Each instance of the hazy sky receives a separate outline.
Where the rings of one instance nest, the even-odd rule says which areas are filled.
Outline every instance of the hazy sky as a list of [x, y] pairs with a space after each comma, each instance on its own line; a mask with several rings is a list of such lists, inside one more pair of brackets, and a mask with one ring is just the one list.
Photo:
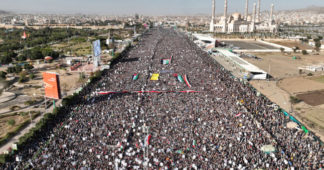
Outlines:
[[[211, 0], [0, 0], [0, 10], [7, 10], [17, 12], [30, 12], [53, 13], [65, 13], [72, 14], [76, 13], [95, 14], [120, 15], [137, 13], [145, 15], [191, 15], [203, 13], [206, 14], [211, 14]], [[275, 10], [304, 8], [310, 6], [324, 6], [324, 0], [261, 0], [262, 2], [261, 10], [269, 10], [271, 3], [275, 3]], [[245, 0], [228, 0], [229, 4], [229, 12], [242, 12], [244, 9]], [[222, 13], [223, 9], [224, 0], [216, 0], [216, 13]], [[250, 0], [250, 13], [252, 10], [252, 4], [258, 0]]]

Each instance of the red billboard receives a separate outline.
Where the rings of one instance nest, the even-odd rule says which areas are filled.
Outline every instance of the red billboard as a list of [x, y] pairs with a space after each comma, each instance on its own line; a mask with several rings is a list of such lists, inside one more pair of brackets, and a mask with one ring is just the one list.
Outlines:
[[43, 75], [43, 80], [45, 88], [45, 97], [53, 99], [61, 99], [61, 93], [60, 88], [59, 75], [55, 73], [44, 72]]

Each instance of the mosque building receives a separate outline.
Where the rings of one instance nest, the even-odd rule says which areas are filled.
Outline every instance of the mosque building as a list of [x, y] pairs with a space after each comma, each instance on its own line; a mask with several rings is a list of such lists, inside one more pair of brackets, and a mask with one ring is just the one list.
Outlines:
[[228, 0], [225, 0], [224, 5], [224, 15], [223, 15], [218, 23], [215, 22], [215, 0], [212, 0], [212, 19], [210, 25], [210, 32], [225, 33], [236, 33], [241, 32], [239, 33], [256, 32], [271, 32], [273, 33], [277, 31], [278, 27], [278, 26], [273, 19], [274, 4], [271, 4], [271, 9], [269, 19], [268, 21], [261, 21], [261, 17], [260, 8], [261, 0], [258, 0], [258, 4], [254, 3], [252, 15], [249, 15], [249, 0], [246, 0], [245, 11], [244, 17], [239, 13], [236, 12], [229, 16], [227, 11], [228, 7]]

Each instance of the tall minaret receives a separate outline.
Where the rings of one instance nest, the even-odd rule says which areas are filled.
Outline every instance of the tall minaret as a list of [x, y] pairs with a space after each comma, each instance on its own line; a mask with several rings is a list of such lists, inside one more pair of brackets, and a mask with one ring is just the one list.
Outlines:
[[257, 14], [256, 17], [256, 22], [260, 22], [261, 18], [260, 8], [261, 4], [261, 0], [258, 0]]
[[212, 17], [210, 25], [210, 32], [214, 32], [216, 30], [214, 30], [215, 16], [215, 0], [212, 0]]
[[269, 21], [269, 25], [272, 25], [273, 17], [274, 8], [274, 4], [271, 4], [271, 9]]
[[255, 30], [256, 15], [256, 3], [254, 3], [253, 8], [252, 23], [251, 22], [250, 32], [254, 32]]
[[224, 16], [227, 20], [227, 16], [228, 4], [227, 0], [225, 0], [224, 5]]
[[243, 19], [247, 20], [248, 16], [248, 12], [249, 0], [246, 0], [245, 9], [245, 18]]
[[227, 15], [228, 5], [228, 1], [226, 0], [224, 2], [224, 20], [225, 18], [222, 32], [227, 32]]
[[255, 23], [257, 19], [256, 9], [257, 11], [256, 3], [254, 3], [253, 8], [253, 17], [252, 22]]

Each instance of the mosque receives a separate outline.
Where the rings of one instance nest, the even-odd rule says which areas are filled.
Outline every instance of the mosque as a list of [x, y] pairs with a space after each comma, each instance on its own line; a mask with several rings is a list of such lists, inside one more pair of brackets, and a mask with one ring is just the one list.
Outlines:
[[243, 17], [240, 13], [233, 13], [232, 15], [228, 16], [227, 12], [228, 6], [228, 2], [229, 1], [225, 0], [224, 5], [224, 15], [223, 15], [218, 23], [215, 22], [215, 0], [212, 0], [212, 19], [210, 25], [210, 32], [225, 33], [236, 33], [241, 32], [239, 33], [256, 32], [271, 32], [273, 33], [277, 31], [278, 27], [278, 26], [273, 19], [274, 6], [272, 3], [269, 19], [268, 21], [261, 21], [260, 7], [261, 1], [262, 0], [258, 0], [258, 8], [256, 3], [254, 3], [252, 15], [249, 15], [249, 0], [246, 0], [245, 11], [245, 13]]

